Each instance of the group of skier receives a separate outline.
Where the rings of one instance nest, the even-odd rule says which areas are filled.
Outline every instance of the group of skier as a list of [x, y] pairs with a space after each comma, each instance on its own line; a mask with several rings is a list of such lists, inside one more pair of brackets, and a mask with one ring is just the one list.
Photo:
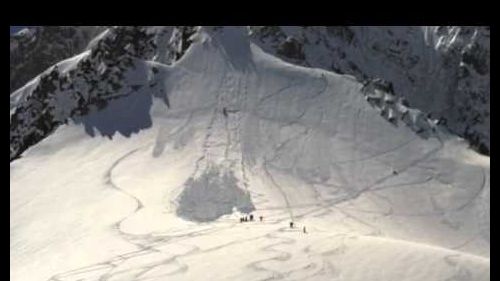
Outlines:
[[[253, 221], [254, 219], [254, 218], [253, 214], [250, 214], [249, 217], [245, 216], [244, 217], [240, 217], [240, 222], [242, 222]], [[263, 221], [263, 216], [261, 216], [259, 217], [260, 221]]]
[[[240, 217], [240, 223], [251, 221], [255, 220], [254, 219], [254, 215], [252, 214], [251, 214], [248, 216]], [[295, 228], [294, 227], [294, 223], [292, 220], [289, 224], [291, 229]], [[303, 226], [303, 233], [307, 233], [306, 228], [307, 227]], [[263, 220], [263, 215], [259, 216], [259, 220], [262, 222]]]

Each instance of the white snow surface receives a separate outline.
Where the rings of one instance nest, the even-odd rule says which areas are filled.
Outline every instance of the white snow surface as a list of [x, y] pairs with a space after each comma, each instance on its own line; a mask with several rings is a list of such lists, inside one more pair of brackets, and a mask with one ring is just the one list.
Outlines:
[[[10, 252], [11, 280], [367, 280], [490, 280], [489, 205], [490, 174], [489, 159], [468, 149], [464, 141], [440, 131], [434, 137], [422, 138], [402, 123], [394, 125], [385, 120], [363, 97], [360, 84], [352, 78], [317, 69], [294, 66], [265, 53], [247, 40], [243, 28], [225, 28], [217, 31], [202, 30], [182, 59], [170, 67], [148, 61], [136, 70], [139, 83], [149, 68], [155, 66], [161, 70], [155, 78], [164, 94], [143, 90], [112, 102], [105, 109], [60, 127], [51, 135], [29, 149], [10, 165]], [[256, 221], [241, 223], [238, 208], [245, 196], [226, 196], [219, 188], [249, 195]], [[201, 186], [201, 197], [188, 190], [195, 181]], [[287, 224], [292, 220], [296, 225], [291, 229]], [[167, 94], [170, 108], [164, 103]], [[221, 180], [223, 174], [232, 176]]]

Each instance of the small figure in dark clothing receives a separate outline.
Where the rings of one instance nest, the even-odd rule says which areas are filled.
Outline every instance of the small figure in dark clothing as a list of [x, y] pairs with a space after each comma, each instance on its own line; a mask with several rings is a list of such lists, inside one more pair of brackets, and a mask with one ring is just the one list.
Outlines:
[[398, 175], [398, 174], [397, 170], [393, 170], [393, 175]]
[[240, 223], [244, 222], [243, 221], [243, 217], [240, 217]]
[[246, 223], [247, 221], [247, 217], [245, 215], [244, 220]]
[[303, 233], [308, 233], [306, 231], [306, 227], [304, 225], [303, 229]]
[[250, 214], [250, 221], [253, 221], [253, 214]]
[[294, 223], [292, 222], [290, 222], [290, 228], [293, 228]]
[[228, 115], [228, 113], [226, 107], [223, 108], [223, 113], [226, 118]]
[[263, 216], [260, 216], [259, 218], [262, 223], [263, 220]]

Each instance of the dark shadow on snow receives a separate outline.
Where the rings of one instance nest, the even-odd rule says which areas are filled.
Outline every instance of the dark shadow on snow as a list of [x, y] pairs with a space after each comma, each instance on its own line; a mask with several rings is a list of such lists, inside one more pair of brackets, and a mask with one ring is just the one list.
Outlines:
[[152, 105], [152, 97], [150, 94], [139, 91], [140, 92], [134, 92], [127, 96], [119, 99], [110, 101], [107, 107], [99, 111], [97, 111], [82, 117], [74, 117], [73, 120], [76, 124], [82, 124], [84, 127], [87, 134], [93, 137], [96, 135], [96, 131], [102, 135], [111, 138], [117, 133], [129, 138], [133, 133], [138, 133], [140, 130], [148, 128], [152, 126], [152, 120], [150, 114], [150, 109]]

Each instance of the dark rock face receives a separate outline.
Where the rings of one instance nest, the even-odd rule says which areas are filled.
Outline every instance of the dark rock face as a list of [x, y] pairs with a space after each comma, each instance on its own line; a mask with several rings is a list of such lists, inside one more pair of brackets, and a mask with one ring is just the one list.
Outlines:
[[326, 27], [327, 32], [332, 36], [337, 37], [343, 40], [348, 44], [352, 44], [353, 41], [355, 37], [355, 33], [349, 28], [351, 27], [343, 26], [330, 26]]
[[290, 59], [300, 60], [304, 60], [305, 58], [302, 45], [299, 41], [294, 38], [289, 38], [289, 39], [280, 44], [279, 48], [277, 49], [277, 53], [282, 56], [286, 57]]
[[67, 73], [61, 74], [56, 66], [48, 73], [41, 75], [39, 82], [25, 101], [18, 105], [11, 116], [10, 135], [10, 155], [11, 161], [16, 158], [27, 148], [43, 139], [61, 124], [66, 123], [68, 118], [87, 114], [94, 110], [101, 110], [108, 104], [109, 100], [121, 97], [119, 90], [126, 84], [123, 80], [124, 73], [134, 65], [134, 58], [147, 59], [152, 56], [156, 47], [152, 39], [152, 35], [146, 33], [142, 27], [118, 27], [110, 29], [106, 37], [93, 47], [89, 56], [80, 60], [76, 68]]
[[462, 55], [462, 61], [466, 64], [471, 65], [477, 73], [481, 75], [485, 75], [489, 74], [489, 56], [490, 58], [489, 50], [487, 50], [482, 46], [474, 42], [469, 48], [465, 49]]
[[11, 93], [19, 88], [48, 68], [58, 62], [82, 52], [93, 38], [105, 29], [105, 27], [89, 26], [42, 26], [30, 28], [30, 32], [11, 36], [10, 41], [10, 91]]
[[169, 56], [170, 58], [167, 63], [171, 63], [181, 59], [184, 54], [190, 46], [192, 42], [191, 36], [197, 32], [197, 27], [193, 26], [180, 26], [173, 29], [171, 38], [168, 44], [169, 46], [170, 52]]

